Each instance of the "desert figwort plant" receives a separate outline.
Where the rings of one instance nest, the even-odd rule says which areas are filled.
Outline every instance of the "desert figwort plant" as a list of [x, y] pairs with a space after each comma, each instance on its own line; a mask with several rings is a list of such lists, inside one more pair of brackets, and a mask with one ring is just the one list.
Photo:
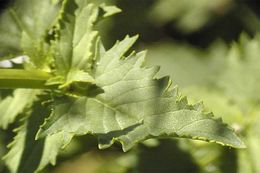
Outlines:
[[[103, 46], [98, 32], [95, 28], [97, 21], [121, 11], [116, 7], [103, 4], [93, 0], [64, 0], [60, 3], [55, 2], [32, 0], [17, 0], [11, 9], [4, 13], [0, 21], [7, 23], [3, 31], [10, 31], [10, 35], [0, 32], [6, 39], [0, 38], [2, 60], [7, 60], [14, 55], [25, 55], [29, 57], [23, 64], [23, 68], [15, 69], [0, 69], [0, 87], [14, 89], [12, 96], [1, 98], [0, 107], [0, 126], [5, 129], [11, 124], [21, 120], [21, 125], [15, 130], [17, 134], [10, 146], [10, 151], [4, 156], [4, 160], [10, 171], [14, 173], [24, 173], [37, 172], [50, 163], [54, 164], [59, 151], [68, 145], [74, 136], [79, 136], [89, 134], [95, 135], [98, 139], [100, 150], [109, 147], [115, 142], [121, 143], [124, 151], [131, 149], [134, 145], [147, 139], [166, 137], [175, 137], [188, 138], [214, 142], [233, 147], [243, 148], [244, 144], [235, 134], [232, 129], [223, 123], [221, 119], [214, 119], [212, 113], [205, 112], [201, 103], [194, 105], [189, 105], [187, 99], [179, 94], [176, 87], [172, 87], [171, 82], [168, 77], [156, 78], [159, 67], [146, 67], [144, 63], [145, 52], [135, 52], [127, 53], [138, 37], [127, 36], [122, 41], [118, 41], [113, 47], [107, 50]], [[7, 42], [13, 35], [17, 42]], [[23, 8], [30, 9], [24, 13]]]

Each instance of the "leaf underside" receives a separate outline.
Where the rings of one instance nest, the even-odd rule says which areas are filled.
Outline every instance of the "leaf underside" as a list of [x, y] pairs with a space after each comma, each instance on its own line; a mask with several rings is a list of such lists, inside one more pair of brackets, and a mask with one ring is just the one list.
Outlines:
[[225, 145], [236, 147], [244, 147], [244, 145], [228, 126], [222, 123], [221, 119], [214, 119], [211, 114], [204, 113], [201, 105], [192, 106], [188, 104], [187, 100], [179, 95], [176, 88], [171, 88], [167, 77], [159, 79], [154, 77], [158, 71], [157, 67], [148, 68], [143, 66], [144, 62], [145, 52], [133, 53], [126, 57], [124, 55], [135, 41], [138, 37], [126, 37], [123, 41], [116, 43], [116, 45], [106, 52], [101, 44], [99, 49], [100, 53], [97, 59], [92, 73], [97, 85], [103, 89], [104, 93], [98, 95], [92, 98], [86, 97], [76, 98], [54, 98], [55, 104], [52, 114], [45, 122], [38, 134], [38, 137], [50, 135], [60, 132], [77, 135], [81, 135], [89, 133], [99, 136], [99, 148], [105, 148], [111, 146], [115, 141], [119, 141], [122, 145], [125, 151], [129, 149], [135, 144], [146, 139], [158, 137], [184, 137], [216, 142]]

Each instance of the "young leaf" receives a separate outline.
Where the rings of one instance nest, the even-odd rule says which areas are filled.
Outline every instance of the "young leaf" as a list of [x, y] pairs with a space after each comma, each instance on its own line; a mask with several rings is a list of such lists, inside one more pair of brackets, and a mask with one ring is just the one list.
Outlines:
[[56, 39], [52, 42], [54, 50], [54, 57], [57, 71], [56, 72], [57, 76], [49, 81], [48, 84], [60, 84], [60, 88], [71, 94], [76, 95], [82, 94], [83, 95], [89, 95], [91, 88], [91, 92], [102, 92], [102, 90], [95, 85], [95, 80], [88, 74], [91, 70], [95, 56], [96, 48], [99, 41], [98, 36], [98, 32], [94, 30], [95, 23], [102, 17], [106, 17], [114, 14], [120, 12], [120, 10], [113, 6], [107, 6], [104, 4], [99, 5], [98, 3], [89, 3], [88, 1], [80, 0], [70, 0], [72, 1], [64, 0], [63, 3], [58, 24], [56, 30]]
[[186, 99], [180, 97], [175, 88], [170, 90], [168, 78], [155, 79], [154, 76], [158, 72], [158, 68], [147, 68], [143, 66], [144, 62], [145, 53], [143, 52], [137, 54], [133, 53], [126, 57], [124, 55], [135, 41], [137, 37], [126, 37], [123, 41], [119, 42], [109, 50], [105, 51], [101, 44], [99, 56], [92, 73], [97, 85], [103, 89], [104, 93], [100, 94], [93, 98], [85, 97], [78, 98], [56, 99], [56, 104], [51, 116], [45, 122], [37, 136], [45, 136], [60, 132], [77, 135], [82, 135], [88, 133], [94, 134], [98, 136], [100, 140], [100, 148], [104, 148], [110, 146], [116, 141], [121, 142], [124, 150], [130, 149], [134, 144], [149, 138], [168, 136], [171, 137], [185, 137], [215, 142], [234, 147], [244, 147], [243, 143], [233, 132], [227, 125], [223, 124], [221, 120], [214, 119], [211, 114], [205, 114], [201, 107], [188, 105]]
[[57, 31], [57, 38], [54, 43], [56, 67], [58, 71], [58, 74], [65, 75], [72, 69], [81, 70], [86, 70], [89, 66], [92, 59], [93, 54], [93, 50], [95, 46], [95, 41], [97, 37], [98, 32], [93, 30], [94, 23], [97, 21], [98, 13], [98, 8], [93, 4], [88, 3], [88, 1], [82, 0], [64, 0], [63, 3], [62, 9]]
[[103, 4], [101, 4], [100, 7], [104, 12], [103, 17], [108, 17], [113, 15], [117, 13], [120, 13], [121, 11], [121, 9], [120, 9], [115, 6], [110, 6]]

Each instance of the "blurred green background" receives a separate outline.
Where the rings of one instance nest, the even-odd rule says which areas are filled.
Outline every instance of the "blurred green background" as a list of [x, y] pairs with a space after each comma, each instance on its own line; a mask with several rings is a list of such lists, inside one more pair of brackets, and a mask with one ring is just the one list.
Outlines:
[[[260, 35], [257, 34], [260, 30], [260, 1], [254, 0], [136, 0], [110, 0], [105, 3], [117, 5], [123, 12], [98, 24], [98, 29], [107, 48], [111, 47], [115, 41], [124, 38], [127, 34], [132, 35], [139, 34], [140, 38], [135, 46], [136, 50], [148, 49], [147, 60], [147, 65], [161, 65], [161, 70], [157, 77], [170, 75], [174, 85], [178, 85], [182, 94], [188, 95], [189, 102], [194, 103], [202, 100], [208, 111], [213, 111], [215, 115], [231, 125], [247, 145], [247, 149], [239, 150], [214, 144], [184, 139], [179, 140], [171, 139], [152, 140], [146, 141], [127, 153], [122, 152], [118, 144], [109, 149], [104, 151], [97, 150], [97, 142], [94, 137], [88, 136], [74, 140], [64, 151], [59, 159], [55, 168], [50, 166], [45, 172], [58, 173], [68, 173], [72, 172], [79, 173], [260, 173], [260, 105]], [[7, 133], [0, 130], [0, 156], [4, 155], [6, 150], [5, 146], [9, 143], [14, 135], [11, 130]], [[4, 10], [15, 0], [0, 0], [1, 15], [4, 15]], [[7, 172], [1, 161], [0, 163], [0, 172]], [[5, 97], [9, 91], [1, 92], [0, 99]]]

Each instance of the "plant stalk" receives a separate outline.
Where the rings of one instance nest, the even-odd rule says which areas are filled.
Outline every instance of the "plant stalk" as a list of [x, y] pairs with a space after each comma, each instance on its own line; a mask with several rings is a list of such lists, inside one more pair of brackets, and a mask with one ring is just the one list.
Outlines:
[[0, 88], [3, 89], [12, 89], [19, 88], [38, 89], [54, 89], [54, 86], [46, 86], [45, 84], [48, 79], [53, 76], [51, 74], [43, 71], [35, 70], [32, 71], [20, 69], [0, 69]]

